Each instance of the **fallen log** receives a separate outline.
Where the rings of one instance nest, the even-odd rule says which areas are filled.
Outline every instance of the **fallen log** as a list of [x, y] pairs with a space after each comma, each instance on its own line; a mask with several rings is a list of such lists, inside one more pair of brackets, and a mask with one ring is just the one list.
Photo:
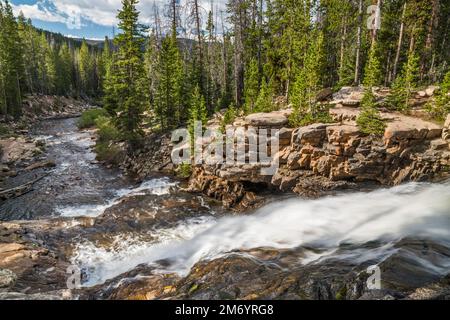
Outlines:
[[1, 200], [5, 200], [13, 198], [16, 198], [25, 194], [32, 190], [33, 185], [48, 175], [49, 174], [45, 174], [33, 180], [13, 188], [8, 189], [0, 191], [0, 198]]

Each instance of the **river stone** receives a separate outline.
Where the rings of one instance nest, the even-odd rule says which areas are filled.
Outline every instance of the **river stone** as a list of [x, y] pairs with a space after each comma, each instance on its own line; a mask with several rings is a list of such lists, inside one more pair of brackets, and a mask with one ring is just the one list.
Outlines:
[[0, 288], [8, 288], [13, 286], [17, 279], [17, 277], [15, 273], [8, 269], [0, 269]]
[[288, 119], [286, 115], [280, 112], [273, 112], [269, 113], [258, 113], [252, 114], [246, 117], [245, 116], [245, 121], [250, 125], [258, 127], [280, 127], [285, 125], [288, 123]]
[[0, 300], [63, 300], [62, 296], [55, 295], [43, 293], [28, 294], [17, 292], [6, 292], [4, 293], [0, 293]]
[[430, 86], [425, 90], [426, 95], [429, 97], [433, 96], [437, 89], [438, 91], [439, 87], [437, 86], [432, 86], [434, 85]]

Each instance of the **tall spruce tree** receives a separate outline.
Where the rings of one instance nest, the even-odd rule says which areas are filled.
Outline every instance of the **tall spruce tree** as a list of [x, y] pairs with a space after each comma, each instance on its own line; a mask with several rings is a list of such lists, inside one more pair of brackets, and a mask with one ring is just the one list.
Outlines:
[[127, 139], [133, 145], [138, 142], [143, 133], [141, 126], [143, 119], [143, 113], [148, 106], [146, 98], [145, 87], [145, 78], [146, 76], [143, 61], [143, 56], [142, 47], [144, 43], [143, 33], [144, 29], [138, 22], [139, 14], [136, 8], [138, 0], [122, 0], [122, 7], [117, 16], [119, 20], [119, 27], [122, 32], [115, 37], [114, 42], [118, 49], [114, 56], [114, 72], [111, 76], [111, 81], [107, 86], [106, 94], [111, 95], [108, 98], [108, 108], [115, 116], [115, 124], [125, 139]]
[[187, 111], [182, 101], [183, 91], [183, 67], [177, 42], [176, 34], [176, 30], [172, 30], [172, 34], [165, 37], [162, 41], [159, 59], [159, 65], [157, 66], [159, 81], [156, 91], [154, 108], [159, 120], [162, 129], [169, 129], [177, 127], [183, 121], [187, 120], [188, 116]]
[[357, 119], [357, 123], [363, 133], [369, 134], [380, 135], [384, 133], [385, 128], [385, 124], [381, 117], [376, 105], [376, 98], [373, 92], [373, 88], [380, 83], [380, 77], [381, 73], [380, 68], [380, 63], [378, 58], [377, 45], [375, 41], [371, 48], [368, 61], [365, 70], [364, 83], [365, 91], [363, 99], [361, 103], [361, 111]]

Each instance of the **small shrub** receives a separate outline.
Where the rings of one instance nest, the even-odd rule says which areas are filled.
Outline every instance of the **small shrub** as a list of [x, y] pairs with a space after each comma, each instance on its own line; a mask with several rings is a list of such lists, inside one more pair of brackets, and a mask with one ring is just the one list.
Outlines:
[[237, 115], [236, 108], [233, 106], [235, 105], [231, 105], [226, 111], [221, 122], [221, 132], [223, 132], [224, 134], [226, 126], [233, 123]]
[[120, 133], [118, 130], [111, 121], [110, 117], [100, 116], [95, 120], [95, 126], [97, 127], [98, 131], [98, 141], [104, 142], [108, 142], [115, 141], [120, 139]]
[[0, 136], [9, 136], [7, 135], [11, 134], [10, 128], [7, 125], [3, 124], [0, 123]]
[[299, 127], [306, 126], [310, 125], [314, 123], [332, 123], [333, 120], [329, 113], [329, 107], [320, 108], [313, 113], [311, 112], [302, 112], [298, 109], [294, 109], [294, 111], [289, 118], [289, 123], [291, 127]]
[[98, 130], [98, 137], [95, 148], [96, 153], [98, 161], [103, 161], [114, 164], [118, 164], [120, 161], [123, 153], [121, 148], [115, 144], [120, 138], [120, 134], [116, 127], [112, 123], [110, 118], [103, 116], [99, 116], [95, 121], [95, 125]]
[[368, 134], [379, 135], [383, 135], [385, 131], [386, 125], [384, 121], [376, 108], [375, 103], [375, 97], [373, 94], [371, 89], [366, 91], [366, 92], [362, 101], [362, 108], [361, 112], [356, 121], [358, 126], [363, 133]]
[[436, 120], [441, 122], [445, 121], [446, 117], [450, 112], [450, 99], [449, 95], [450, 89], [450, 70], [445, 76], [443, 82], [441, 83], [439, 91], [436, 93], [434, 101], [429, 102], [425, 107], [425, 110]]
[[108, 112], [104, 109], [101, 108], [97, 109], [93, 109], [85, 111], [80, 118], [77, 123], [78, 128], [82, 129], [94, 127], [96, 123], [96, 119], [100, 117], [108, 117]]
[[190, 163], [182, 163], [177, 169], [177, 175], [182, 178], [186, 179], [190, 177], [192, 173], [192, 167]]
[[95, 151], [97, 156], [97, 160], [102, 161], [113, 164], [119, 164], [121, 161], [123, 153], [120, 147], [111, 143], [101, 142], [97, 142], [95, 147]]

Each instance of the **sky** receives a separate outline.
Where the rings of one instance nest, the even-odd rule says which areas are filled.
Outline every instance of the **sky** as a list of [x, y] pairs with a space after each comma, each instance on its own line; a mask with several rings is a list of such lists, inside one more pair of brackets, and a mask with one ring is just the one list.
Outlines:
[[[26, 18], [31, 18], [33, 23], [36, 27], [73, 37], [91, 39], [104, 39], [105, 35], [111, 37], [113, 33], [113, 29], [117, 24], [116, 15], [121, 6], [121, 0], [10, 0], [15, 14], [17, 15], [22, 11]], [[155, 3], [161, 19], [165, 21], [164, 16], [168, 12], [170, 0], [140, 0], [138, 7], [140, 14], [141, 23], [151, 26], [155, 20]], [[182, 20], [181, 24], [184, 25], [187, 33], [191, 32], [190, 27], [192, 24], [187, 17], [187, 0], [176, 0], [180, 2], [180, 15]], [[211, 7], [211, 0], [200, 0], [202, 11], [204, 17], [203, 22], [206, 23], [207, 14]], [[213, 7], [217, 13], [224, 9], [226, 0], [214, 0]]]

